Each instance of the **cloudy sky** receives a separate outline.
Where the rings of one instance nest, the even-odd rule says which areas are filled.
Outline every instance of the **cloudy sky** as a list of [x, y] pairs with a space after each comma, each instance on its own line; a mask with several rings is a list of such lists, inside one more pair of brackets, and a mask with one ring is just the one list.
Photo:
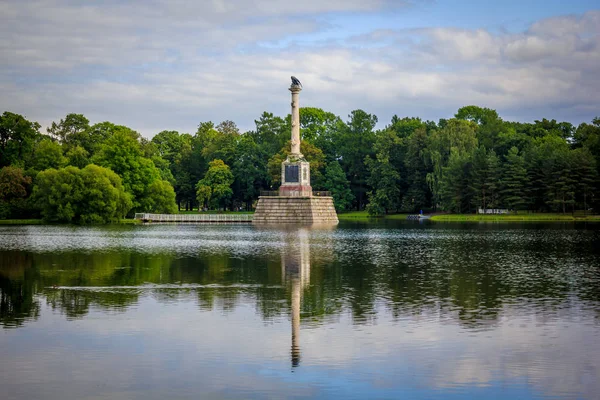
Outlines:
[[351, 110], [359, 108], [377, 115], [383, 127], [394, 114], [435, 120], [452, 116], [462, 105], [475, 104], [497, 109], [503, 118], [530, 122], [545, 117], [577, 123], [589, 121], [600, 113], [600, 4], [595, 0], [505, 0], [498, 2], [434, 0], [209, 0], [197, 1], [175, 0], [1, 0], [0, 11], [0, 109], [19, 113], [46, 126], [72, 112], [85, 114], [93, 123], [107, 120], [128, 126], [149, 137], [166, 128], [193, 133], [200, 121], [233, 119], [242, 130], [252, 129], [263, 110], [282, 115], [289, 113], [289, 78], [293, 73], [304, 83], [300, 105], [319, 107], [345, 118]]

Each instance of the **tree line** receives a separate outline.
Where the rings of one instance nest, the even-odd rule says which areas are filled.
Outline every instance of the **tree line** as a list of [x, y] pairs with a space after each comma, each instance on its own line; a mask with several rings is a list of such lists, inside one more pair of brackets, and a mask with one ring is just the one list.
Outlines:
[[[377, 117], [362, 110], [352, 110], [346, 121], [332, 113], [318, 108], [300, 108], [302, 152], [310, 163], [313, 189], [331, 191], [338, 211], [366, 209], [371, 215], [428, 210], [468, 213], [479, 209], [502, 208], [540, 212], [572, 212], [576, 210], [597, 210], [600, 197], [597, 192], [600, 163], [600, 118], [575, 126], [570, 123], [544, 119], [530, 123], [504, 121], [495, 110], [474, 106], [466, 106], [458, 110], [454, 117], [436, 122], [395, 116], [384, 129], [376, 129]], [[262, 190], [276, 190], [280, 183], [280, 166], [290, 150], [290, 116], [282, 117], [265, 112], [257, 119], [253, 130], [242, 133], [233, 121], [201, 122], [194, 134], [163, 130], [149, 140], [128, 127], [106, 122], [91, 125], [84, 115], [71, 113], [42, 132], [39, 124], [12, 112], [4, 112], [0, 117], [0, 218], [42, 217], [49, 221], [85, 223], [108, 222], [136, 212], [174, 213], [181, 210], [204, 209], [252, 209]]]

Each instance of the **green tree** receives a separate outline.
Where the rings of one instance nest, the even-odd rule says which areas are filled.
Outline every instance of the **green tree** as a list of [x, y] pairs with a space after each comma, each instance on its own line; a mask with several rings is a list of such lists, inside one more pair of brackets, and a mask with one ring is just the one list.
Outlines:
[[325, 170], [325, 180], [324, 187], [326, 190], [331, 192], [336, 210], [339, 212], [348, 210], [351, 207], [354, 197], [350, 188], [350, 184], [346, 177], [346, 175], [337, 161], [331, 161], [327, 166]]
[[26, 207], [25, 200], [28, 194], [28, 188], [32, 181], [30, 177], [26, 176], [22, 168], [7, 166], [0, 169], [0, 219], [11, 218], [17, 218], [24, 212]]
[[82, 114], [69, 113], [65, 118], [60, 120], [58, 124], [56, 122], [52, 122], [51, 126], [47, 128], [47, 132], [53, 137], [59, 140], [59, 143], [68, 144], [80, 142], [86, 131], [90, 128], [88, 119]]
[[431, 172], [426, 154], [428, 141], [427, 131], [424, 126], [420, 126], [412, 132], [407, 139], [406, 152], [404, 161], [407, 189], [406, 193], [403, 197], [402, 206], [402, 211], [414, 212], [430, 206], [431, 196], [426, 180], [427, 174]]
[[478, 141], [476, 135], [476, 124], [471, 121], [451, 119], [442, 123], [442, 129], [433, 131], [429, 138], [429, 143], [427, 147], [427, 156], [431, 160], [432, 170], [427, 176], [426, 179], [432, 193], [435, 205], [440, 205], [442, 201], [442, 186], [445, 186], [446, 195], [449, 189], [447, 184], [443, 182], [444, 172], [444, 168], [448, 166], [450, 161], [451, 153], [455, 153], [455, 163], [454, 168], [457, 168], [457, 160], [461, 160], [471, 153], [478, 145]]
[[512, 147], [506, 157], [506, 161], [503, 168], [502, 191], [503, 204], [511, 209], [518, 210], [524, 209], [527, 202], [526, 195], [527, 171], [525, 167], [525, 161], [523, 157], [519, 155], [519, 151], [516, 147]]
[[597, 187], [598, 181], [598, 174], [595, 160], [589, 149], [584, 147], [573, 150], [572, 154], [574, 165], [574, 179], [576, 183], [576, 188], [580, 203], [585, 213], [587, 213], [590, 205], [593, 201], [593, 195]]
[[141, 145], [138, 140], [139, 135], [135, 132], [125, 127], [115, 127], [112, 134], [101, 146], [97, 154], [93, 157], [92, 161], [99, 165], [109, 168], [119, 175], [122, 179], [125, 190], [132, 195], [133, 207], [133, 212], [138, 212], [146, 211], [148, 206], [145, 202], [144, 198], [150, 185], [155, 181], [161, 179], [160, 171], [156, 167], [152, 160], [145, 158]]
[[31, 166], [34, 170], [39, 171], [51, 168], [59, 168], [63, 166], [67, 163], [67, 159], [63, 155], [63, 151], [60, 144], [50, 139], [43, 139], [35, 145], [33, 156], [31, 162]]
[[369, 189], [367, 179], [368, 181], [369, 171], [365, 163], [366, 157], [373, 155], [373, 147], [375, 140], [375, 134], [374, 129], [378, 120], [375, 115], [369, 114], [362, 110], [355, 110], [350, 113], [348, 122], [340, 126], [340, 130], [335, 134], [335, 145], [338, 150], [340, 164], [351, 184], [351, 188], [356, 199], [357, 210], [360, 210], [366, 202], [366, 195]]
[[86, 224], [91, 223], [108, 223], [124, 217], [132, 205], [129, 194], [125, 192], [119, 176], [109, 169], [90, 164], [81, 170], [72, 166], [60, 169], [50, 169], [40, 172], [36, 178], [32, 195], [40, 208], [44, 219], [51, 222], [70, 222]]
[[69, 149], [66, 155], [67, 159], [67, 164], [70, 165], [75, 166], [79, 168], [83, 168], [90, 163], [89, 154], [82, 146], [76, 146]]
[[488, 149], [496, 149], [498, 142], [498, 137], [505, 129], [504, 123], [496, 111], [492, 109], [479, 107], [474, 105], [461, 107], [455, 115], [455, 119], [473, 121], [477, 126], [477, 135], [478, 143], [484, 146]]
[[471, 172], [472, 160], [471, 153], [462, 152], [454, 148], [451, 151], [447, 166], [443, 167], [443, 171], [440, 189], [440, 201], [443, 208], [450, 211], [460, 213], [470, 211], [472, 201], [471, 196], [472, 192], [470, 188], [469, 183]]
[[209, 163], [209, 168], [204, 178], [198, 182], [196, 186], [197, 192], [197, 199], [201, 206], [206, 205], [213, 208], [218, 208], [226, 202], [232, 194], [231, 184], [233, 183], [234, 177], [229, 168], [221, 159], [215, 159]]
[[325, 111], [319, 108], [309, 107], [302, 107], [300, 110], [300, 124], [301, 138], [306, 141], [314, 145], [322, 150], [328, 163], [337, 158], [337, 151], [335, 147], [335, 136], [340, 126], [343, 126], [343, 121], [337, 116], [330, 112]]
[[40, 136], [39, 132], [40, 126], [37, 122], [32, 122], [27, 120], [23, 116], [6, 111], [0, 117], [0, 167], [11, 165], [26, 167], [25, 163], [31, 156], [33, 150], [33, 146]]
[[246, 209], [250, 211], [252, 203], [259, 195], [261, 190], [269, 187], [271, 179], [268, 173], [267, 166], [267, 159], [263, 149], [255, 142], [253, 137], [249, 135], [242, 135], [238, 143], [238, 156], [233, 165], [232, 172], [234, 176], [234, 185], [238, 200], [246, 204]]
[[370, 215], [380, 215], [399, 209], [401, 203], [400, 180], [400, 173], [392, 161], [396, 149], [401, 145], [402, 141], [393, 130], [384, 130], [378, 134], [375, 144], [374, 149], [376, 153], [374, 158], [369, 156], [364, 159], [369, 172], [368, 184], [374, 189], [368, 194], [369, 202], [367, 206], [367, 210]]
[[176, 196], [173, 186], [169, 182], [162, 180], [156, 180], [149, 185], [141, 202], [141, 208], [148, 212], [171, 214], [177, 213]]

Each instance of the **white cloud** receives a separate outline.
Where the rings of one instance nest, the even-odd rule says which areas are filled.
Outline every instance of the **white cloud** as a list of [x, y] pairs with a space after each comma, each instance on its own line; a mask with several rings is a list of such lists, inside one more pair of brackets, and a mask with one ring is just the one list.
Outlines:
[[127, 125], [150, 136], [165, 128], [193, 132], [200, 121], [232, 119], [243, 129], [250, 129], [263, 110], [285, 116], [289, 107], [287, 87], [290, 74], [298, 75], [305, 85], [300, 103], [326, 109], [344, 117], [357, 107], [378, 115], [384, 125], [393, 114], [419, 116], [429, 119], [449, 117], [462, 105], [476, 104], [497, 109], [501, 114], [527, 120], [549, 117], [577, 122], [588, 121], [599, 112], [600, 84], [596, 77], [600, 58], [600, 11], [591, 11], [581, 16], [568, 16], [539, 21], [522, 33], [494, 33], [481, 29], [439, 28], [374, 32], [342, 41], [298, 45], [293, 38], [334, 29], [325, 16], [333, 12], [377, 12], [395, 5], [390, 1], [306, 1], [300, 6], [295, 3], [275, 1], [234, 2], [214, 1], [210, 2], [156, 1], [139, 6], [137, 2], [89, 2], [83, 6], [60, 0], [41, 0], [33, 2], [4, 2], [0, 7], [0, 54], [0, 70], [1, 108], [21, 113], [46, 125], [70, 112], [83, 113], [94, 122], [105, 120]]

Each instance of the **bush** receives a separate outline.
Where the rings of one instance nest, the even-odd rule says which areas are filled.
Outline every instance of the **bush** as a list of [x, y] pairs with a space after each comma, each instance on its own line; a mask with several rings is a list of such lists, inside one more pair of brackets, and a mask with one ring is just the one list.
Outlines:
[[91, 164], [82, 169], [71, 166], [59, 169], [50, 169], [40, 172], [36, 178], [32, 197], [41, 210], [44, 221], [88, 224], [105, 223], [114, 222], [125, 216], [132, 206], [130, 195], [125, 192], [119, 176], [109, 169]]

